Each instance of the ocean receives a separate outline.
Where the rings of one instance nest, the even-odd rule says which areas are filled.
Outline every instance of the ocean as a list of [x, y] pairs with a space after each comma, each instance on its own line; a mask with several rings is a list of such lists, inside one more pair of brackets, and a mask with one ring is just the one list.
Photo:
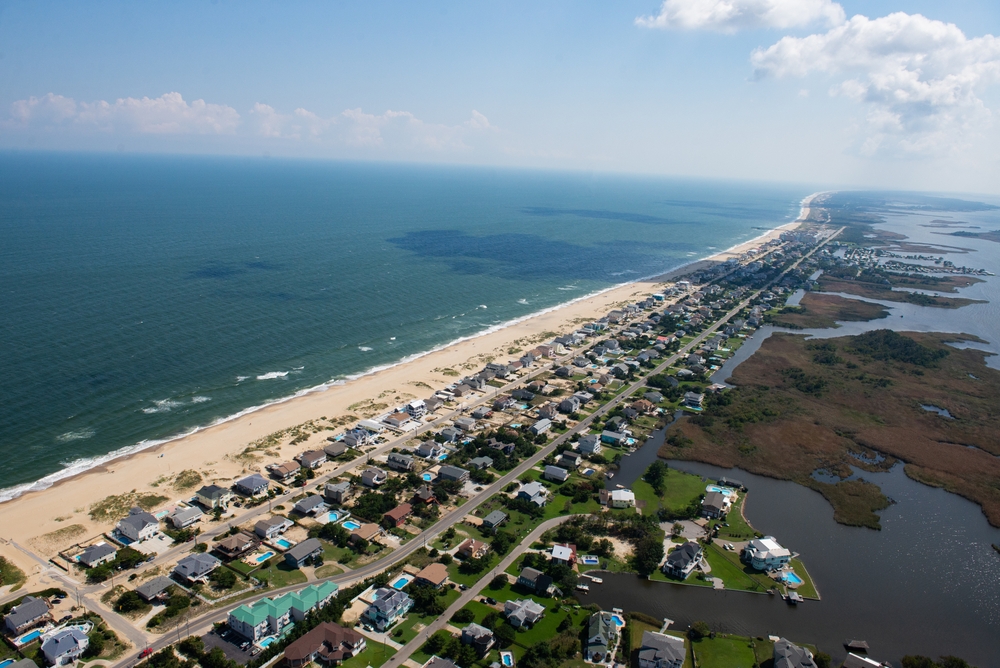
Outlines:
[[179, 157], [29, 153], [0, 155], [0, 311], [2, 338], [0, 377], [0, 501], [99, 464], [114, 456], [148, 447], [258, 407], [384, 367], [618, 284], [660, 273], [724, 249], [795, 219], [809, 187], [627, 176], [408, 165]]

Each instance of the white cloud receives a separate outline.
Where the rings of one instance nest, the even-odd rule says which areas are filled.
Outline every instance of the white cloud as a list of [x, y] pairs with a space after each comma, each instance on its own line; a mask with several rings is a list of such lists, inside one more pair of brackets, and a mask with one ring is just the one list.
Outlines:
[[11, 122], [21, 126], [53, 127], [69, 125], [108, 132], [121, 131], [143, 134], [230, 134], [235, 132], [240, 120], [240, 114], [230, 106], [207, 103], [200, 99], [187, 103], [179, 93], [171, 92], [156, 98], [120, 98], [112, 103], [102, 100], [94, 102], [77, 102], [71, 98], [50, 93], [40, 98], [32, 97], [14, 102], [11, 106]]
[[256, 103], [251, 110], [249, 119], [259, 135], [272, 138], [299, 139], [305, 138], [312, 139], [319, 139], [337, 122], [336, 118], [325, 119], [310, 111], [300, 108], [295, 109], [291, 114], [281, 114], [272, 107], [262, 103]]
[[816, 24], [837, 25], [844, 22], [845, 14], [841, 5], [830, 0], [664, 0], [658, 15], [636, 18], [636, 24], [646, 27], [668, 29], [701, 29], [729, 33], [745, 29], [768, 28], [790, 28]]
[[990, 123], [991, 113], [979, 96], [984, 88], [1000, 81], [1000, 39], [990, 35], [969, 39], [956, 25], [900, 12], [874, 19], [859, 15], [825, 33], [800, 38], [786, 36], [768, 48], [755, 50], [751, 56], [757, 77], [802, 77], [818, 72], [840, 79], [831, 89], [831, 94], [848, 97], [866, 105], [869, 134], [860, 147], [865, 154], [896, 151], [910, 154], [933, 153], [958, 148]]

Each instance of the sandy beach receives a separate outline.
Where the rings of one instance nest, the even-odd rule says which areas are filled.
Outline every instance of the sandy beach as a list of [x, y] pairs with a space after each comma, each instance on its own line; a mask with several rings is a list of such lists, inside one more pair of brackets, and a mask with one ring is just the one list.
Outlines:
[[[235, 457], [251, 443], [276, 432], [320, 418], [373, 415], [380, 406], [394, 406], [412, 398], [424, 398], [495, 359], [511, 360], [510, 350], [527, 349], [602, 316], [617, 306], [653, 294], [664, 281], [740, 254], [799, 225], [796, 220], [714, 256], [652, 279], [626, 284], [537, 315], [497, 331], [466, 340], [411, 361], [267, 407], [164, 444], [123, 457], [57, 483], [48, 489], [27, 493], [0, 505], [0, 535], [4, 540], [0, 552], [30, 574], [39, 574], [42, 565], [6, 542], [12, 539], [45, 559], [69, 546], [113, 528], [111, 522], [95, 522], [88, 514], [92, 505], [109, 496], [135, 492], [169, 497], [164, 506], [190, 496], [193, 490], [176, 491], [170, 481], [179, 472], [192, 469], [201, 472], [204, 483], [218, 482], [226, 484], [250, 471], [260, 471], [265, 463], [284, 461], [313, 445], [321, 448], [332, 431], [318, 431], [305, 441], [268, 448], [270, 454], [256, 459]], [[808, 220], [810, 197], [803, 200], [799, 220]]]

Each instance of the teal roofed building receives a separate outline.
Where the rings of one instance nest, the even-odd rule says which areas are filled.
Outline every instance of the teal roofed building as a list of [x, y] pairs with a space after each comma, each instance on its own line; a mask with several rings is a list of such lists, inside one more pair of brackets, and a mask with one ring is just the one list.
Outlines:
[[265, 637], [283, 633], [288, 626], [303, 619], [308, 612], [325, 606], [337, 594], [338, 586], [331, 582], [323, 582], [306, 587], [299, 591], [286, 594], [274, 599], [264, 598], [252, 604], [243, 605], [231, 611], [228, 616], [228, 623], [231, 629], [248, 640], [256, 642]]

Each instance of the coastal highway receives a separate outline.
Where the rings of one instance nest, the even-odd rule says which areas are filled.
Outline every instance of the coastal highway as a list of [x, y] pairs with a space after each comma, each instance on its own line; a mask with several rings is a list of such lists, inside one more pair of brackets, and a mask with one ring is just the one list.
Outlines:
[[[382, 558], [363, 567], [325, 579], [343, 586], [352, 584], [397, 565], [434, 538], [459, 522], [489, 498], [498, 493], [576, 434], [588, 430], [591, 423], [631, 397], [634, 391], [645, 385], [645, 377], [634, 382], [616, 397], [585, 418], [464, 504], [442, 516], [438, 522], [414, 539]], [[766, 284], [754, 292], [655, 368], [648, 375], [661, 373], [696, 347], [747, 306], [754, 299], [841, 232], [837, 230]], [[202, 634], [210, 629], [214, 621], [220, 621], [234, 608], [266, 596], [272, 597], [300, 589], [303, 584], [263, 591], [259, 594], [214, 609], [194, 618], [183, 621], [188, 633]], [[168, 633], [149, 644], [156, 651], [174, 642], [172, 634]], [[123, 668], [135, 660], [136, 652], [116, 663], [115, 668]], [[528, 376], [504, 388], [523, 383]], [[360, 462], [356, 460], [346, 470]]]

